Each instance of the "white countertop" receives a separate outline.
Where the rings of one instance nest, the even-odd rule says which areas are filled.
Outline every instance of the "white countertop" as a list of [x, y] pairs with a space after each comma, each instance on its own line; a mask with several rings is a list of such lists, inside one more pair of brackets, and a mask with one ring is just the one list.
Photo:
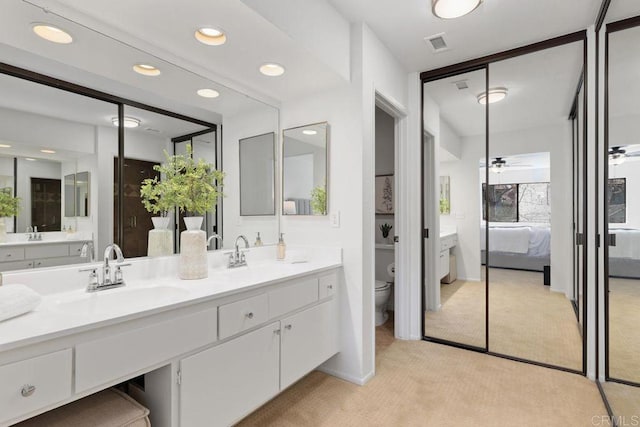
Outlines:
[[71, 238], [73, 239], [49, 240], [44, 240], [22, 241], [0, 242], [0, 247], [17, 246], [38, 245], [49, 244], [72, 243], [77, 243], [86, 242], [92, 239], [81, 239]]
[[[85, 293], [87, 273], [78, 273], [78, 266], [44, 269], [34, 272], [19, 272], [4, 275], [4, 287], [14, 283], [22, 283], [44, 294], [42, 303], [33, 311], [15, 318], [0, 322], [0, 352], [109, 325], [123, 322], [255, 289], [281, 281], [340, 267], [342, 263], [341, 248], [304, 248], [309, 255], [309, 262], [293, 264], [275, 260], [275, 246], [252, 248], [247, 254], [248, 266], [235, 269], [227, 269], [221, 266], [224, 260], [222, 251], [209, 252], [209, 278], [197, 280], [180, 280], [176, 274], [178, 256], [126, 260], [133, 265], [123, 270], [126, 283], [125, 287], [91, 293]], [[47, 281], [56, 282], [48, 286]]]

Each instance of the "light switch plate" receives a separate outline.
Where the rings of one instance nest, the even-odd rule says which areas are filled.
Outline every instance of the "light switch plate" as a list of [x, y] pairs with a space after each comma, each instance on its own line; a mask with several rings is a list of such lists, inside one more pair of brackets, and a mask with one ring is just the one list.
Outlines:
[[334, 212], [330, 213], [330, 218], [331, 226], [335, 228], [339, 228], [340, 226], [340, 212], [338, 211], [336, 212]]

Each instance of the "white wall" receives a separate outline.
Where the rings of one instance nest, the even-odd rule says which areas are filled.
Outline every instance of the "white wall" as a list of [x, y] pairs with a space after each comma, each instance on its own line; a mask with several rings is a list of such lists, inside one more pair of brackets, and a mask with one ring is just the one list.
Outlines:
[[[491, 157], [504, 156], [547, 151], [551, 153], [551, 221], [552, 225], [551, 248], [551, 286], [553, 290], [572, 295], [572, 269], [566, 267], [572, 265], [572, 173], [571, 169], [572, 147], [571, 123], [564, 125], [496, 134], [491, 135]], [[463, 138], [461, 160], [441, 163], [440, 174], [451, 176], [451, 216], [441, 216], [442, 225], [456, 226], [458, 231], [458, 245], [455, 249], [459, 278], [466, 280], [480, 280], [480, 256], [481, 188], [478, 170], [480, 161], [485, 155], [485, 136]]]
[[251, 245], [255, 241], [256, 233], [260, 232], [263, 244], [276, 244], [279, 230], [278, 213], [281, 209], [278, 205], [280, 190], [279, 169], [275, 167], [276, 175], [275, 193], [276, 207], [276, 215], [254, 216], [240, 216], [239, 147], [239, 140], [250, 137], [275, 132], [276, 159], [278, 159], [281, 152], [278, 147], [280, 139], [278, 116], [278, 111], [270, 106], [266, 107], [242, 112], [232, 116], [223, 117], [222, 131], [223, 157], [222, 163], [225, 174], [223, 208], [223, 247], [230, 248], [234, 245], [236, 237], [241, 234], [246, 235]]

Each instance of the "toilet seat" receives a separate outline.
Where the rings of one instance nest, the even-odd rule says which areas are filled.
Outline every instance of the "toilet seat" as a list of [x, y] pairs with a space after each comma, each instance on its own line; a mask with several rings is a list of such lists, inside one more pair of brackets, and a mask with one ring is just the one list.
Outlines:
[[382, 291], [387, 289], [391, 287], [391, 284], [387, 282], [376, 280], [375, 283], [375, 290], [378, 291]]

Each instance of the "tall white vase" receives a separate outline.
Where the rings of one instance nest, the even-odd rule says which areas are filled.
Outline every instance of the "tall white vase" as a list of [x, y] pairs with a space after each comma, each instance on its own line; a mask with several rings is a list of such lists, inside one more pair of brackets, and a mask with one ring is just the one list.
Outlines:
[[154, 225], [154, 229], [149, 231], [148, 238], [148, 256], [165, 256], [173, 254], [173, 235], [172, 231], [168, 229], [170, 217], [152, 217], [152, 221]]
[[6, 242], [7, 239], [6, 226], [5, 218], [0, 217], [0, 243]]
[[208, 278], [207, 254], [206, 247], [206, 232], [200, 229], [204, 217], [185, 217], [184, 219], [187, 229], [181, 233], [180, 243], [181, 247], [180, 253], [179, 272], [179, 278], [187, 280]]

